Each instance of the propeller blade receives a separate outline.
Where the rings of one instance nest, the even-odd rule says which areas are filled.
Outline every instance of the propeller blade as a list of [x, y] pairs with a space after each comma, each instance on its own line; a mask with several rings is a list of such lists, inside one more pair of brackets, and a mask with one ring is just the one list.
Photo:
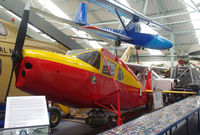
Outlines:
[[200, 57], [191, 57], [192, 60], [200, 61]]
[[196, 51], [190, 52], [189, 55], [200, 55], [200, 50], [198, 50]]
[[22, 55], [22, 50], [24, 43], [26, 35], [28, 22], [29, 18], [30, 5], [30, 1], [28, 1], [25, 6], [24, 11], [20, 25], [17, 36], [15, 45], [14, 52], [12, 56], [13, 62], [15, 67], [16, 61], [17, 63], [20, 59], [21, 61]]
[[14, 71], [16, 64], [20, 62], [23, 56], [22, 55], [22, 51], [26, 35], [27, 27], [29, 18], [30, 4], [30, 0], [26, 3], [24, 10], [21, 22], [19, 28], [16, 40], [15, 47], [13, 53], [11, 57], [12, 57], [12, 61], [13, 61], [11, 73], [9, 82], [6, 94], [4, 101], [6, 102], [6, 99], [9, 93], [11, 84]]

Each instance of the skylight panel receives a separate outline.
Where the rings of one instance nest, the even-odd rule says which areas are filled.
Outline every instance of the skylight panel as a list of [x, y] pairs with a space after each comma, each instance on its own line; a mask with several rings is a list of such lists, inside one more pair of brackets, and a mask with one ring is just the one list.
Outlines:
[[[195, 12], [197, 13], [189, 14], [192, 21], [192, 22], [194, 29], [195, 29], [199, 28], [200, 20], [200, 13], [199, 12]], [[184, 0], [185, 3], [189, 4], [187, 5], [186, 6], [188, 11], [193, 11], [194, 9], [195, 7], [191, 1], [192, 0]], [[198, 39], [198, 42], [200, 42], [200, 31], [196, 30], [198, 31], [195, 31], [196, 35]], [[194, 3], [197, 4], [198, 4], [199, 1], [197, 1], [193, 0]], [[189, 5], [190, 5], [191, 6], [187, 6]], [[194, 8], [192, 8], [193, 6]]]

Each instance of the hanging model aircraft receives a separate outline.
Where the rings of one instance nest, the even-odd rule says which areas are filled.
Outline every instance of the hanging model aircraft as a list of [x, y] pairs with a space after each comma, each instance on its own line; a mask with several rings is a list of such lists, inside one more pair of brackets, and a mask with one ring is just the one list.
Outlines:
[[[164, 49], [168, 49], [172, 47], [173, 43], [159, 34], [154, 30], [151, 27], [164, 30], [171, 31], [173, 31], [172, 30], [160, 24], [153, 21], [140, 13], [121, 4], [115, 1], [111, 0], [112, 1], [104, 0], [89, 0], [89, 1], [98, 5], [117, 15], [123, 27], [123, 30], [120, 30], [108, 28], [101, 28], [87, 24], [87, 7], [88, 3], [86, 2], [81, 2], [75, 16], [73, 21], [58, 17], [44, 11], [34, 8], [33, 9], [37, 12], [60, 22], [66, 23], [80, 30], [85, 31], [91, 35], [98, 39], [100, 39], [113, 45], [119, 46], [122, 42], [130, 43], [131, 44], [136, 45], [136, 49], [144, 48], [157, 49], [161, 50]], [[123, 16], [130, 19], [130, 22], [125, 26], [124, 22], [122, 20], [121, 16]]]

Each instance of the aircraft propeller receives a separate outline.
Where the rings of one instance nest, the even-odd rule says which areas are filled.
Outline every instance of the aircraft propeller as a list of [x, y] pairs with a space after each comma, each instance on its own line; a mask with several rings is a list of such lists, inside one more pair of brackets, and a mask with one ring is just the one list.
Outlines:
[[10, 90], [10, 86], [12, 81], [13, 73], [16, 66], [22, 59], [23, 58], [22, 53], [22, 51], [26, 35], [27, 27], [29, 18], [30, 4], [30, 0], [26, 3], [24, 10], [21, 22], [19, 28], [17, 36], [15, 45], [14, 50], [11, 57], [12, 59], [12, 68], [9, 82], [6, 94], [4, 101], [6, 102], [6, 99], [8, 95]]

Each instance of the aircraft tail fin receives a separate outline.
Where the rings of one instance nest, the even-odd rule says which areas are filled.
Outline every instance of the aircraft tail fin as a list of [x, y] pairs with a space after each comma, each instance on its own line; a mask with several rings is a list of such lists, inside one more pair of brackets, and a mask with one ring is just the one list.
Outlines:
[[88, 3], [86, 2], [81, 2], [79, 5], [78, 10], [77, 8], [76, 14], [74, 18], [74, 21], [78, 23], [88, 24], [87, 23], [87, 7]]

